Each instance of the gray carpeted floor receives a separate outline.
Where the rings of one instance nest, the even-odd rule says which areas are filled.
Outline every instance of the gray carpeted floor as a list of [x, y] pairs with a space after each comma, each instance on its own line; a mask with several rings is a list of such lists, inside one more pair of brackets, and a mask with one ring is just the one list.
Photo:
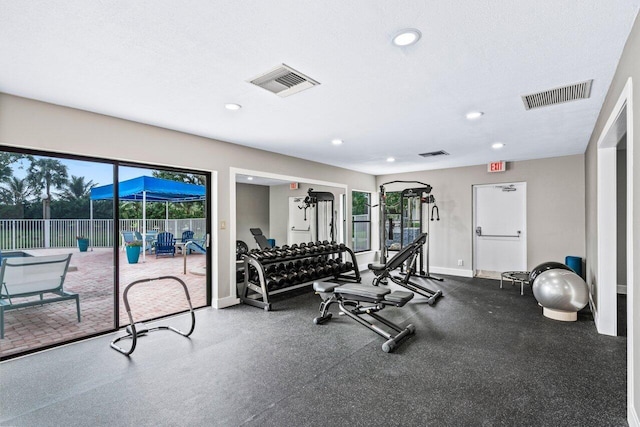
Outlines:
[[[446, 293], [433, 308], [418, 296], [403, 308], [387, 308], [381, 313], [400, 323], [413, 323], [418, 331], [391, 355], [380, 350], [384, 339], [344, 316], [335, 316], [327, 325], [313, 325], [320, 299], [310, 291], [277, 301], [273, 313], [243, 305], [222, 310], [204, 309], [197, 311], [197, 328], [190, 340], [163, 330], [142, 338], [130, 360], [109, 348], [110, 335], [2, 363], [0, 367], [0, 424], [16, 426], [158, 425], [285, 426], [427, 426], [506, 425], [589, 426], [626, 425], [626, 339], [598, 335], [589, 312], [580, 313], [579, 322], [565, 323], [544, 318], [528, 287], [522, 297], [517, 286], [500, 289], [497, 281], [446, 277], [445, 282], [428, 284]], [[188, 325], [187, 316], [160, 322]], [[371, 275], [364, 275], [364, 283], [370, 283]]]

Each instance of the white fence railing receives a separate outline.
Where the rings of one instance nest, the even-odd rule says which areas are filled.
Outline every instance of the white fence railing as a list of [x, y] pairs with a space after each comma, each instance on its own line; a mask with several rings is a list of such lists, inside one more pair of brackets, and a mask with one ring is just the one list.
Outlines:
[[[76, 246], [76, 236], [89, 237], [91, 246], [96, 247], [113, 247], [113, 220], [103, 219], [59, 219], [51, 220], [17, 219], [0, 220], [0, 250], [13, 250], [47, 248], [63, 248]], [[204, 237], [206, 230], [206, 220], [202, 218], [194, 218], [192, 219], [174, 219], [164, 220], [150, 219], [146, 220], [146, 227], [148, 231], [167, 231], [172, 233], [176, 238], [180, 238], [183, 231], [189, 230], [193, 231], [196, 238]], [[143, 231], [143, 221], [139, 219], [121, 219], [118, 230], [125, 231]]]

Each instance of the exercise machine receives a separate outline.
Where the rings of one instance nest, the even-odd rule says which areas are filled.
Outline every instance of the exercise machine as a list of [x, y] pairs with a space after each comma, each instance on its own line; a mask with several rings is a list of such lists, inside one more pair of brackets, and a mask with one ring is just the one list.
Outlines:
[[[137, 345], [137, 341], [139, 337], [151, 332], [161, 330], [169, 330], [185, 337], [189, 337], [194, 331], [196, 322], [195, 315], [191, 302], [187, 286], [181, 279], [173, 276], [160, 276], [162, 277], [144, 279], [138, 280], [131, 283], [125, 288], [123, 295], [123, 300], [130, 324], [126, 328], [126, 335], [118, 337], [110, 342], [110, 347], [124, 355], [129, 356], [135, 351]], [[132, 287], [138, 284], [161, 280], [165, 279], [177, 281], [183, 288], [188, 305], [191, 318], [191, 326], [188, 332], [184, 332], [171, 326], [158, 326], [149, 328], [143, 323], [134, 323], [128, 298], [128, 293]], [[127, 339], [132, 339], [131, 347], [127, 350], [117, 345], [118, 342]]]
[[332, 242], [336, 240], [335, 209], [334, 211], [335, 198], [332, 192], [322, 192], [314, 191], [311, 187], [307, 193], [302, 205], [297, 207], [304, 210], [304, 220], [307, 221], [307, 209], [315, 208], [315, 241], [321, 241], [327, 240]]
[[[391, 280], [395, 283], [411, 291], [419, 294], [427, 298], [427, 303], [432, 306], [440, 296], [444, 296], [441, 290], [434, 291], [426, 287], [411, 280], [416, 271], [416, 262], [424, 244], [427, 239], [427, 233], [422, 233], [411, 243], [407, 245], [395, 255], [386, 264], [376, 263], [369, 264], [368, 268], [374, 273], [375, 277], [372, 284], [376, 286], [380, 283], [386, 283], [387, 279]], [[402, 276], [392, 274], [395, 270], [403, 267], [407, 267]]]
[[[418, 234], [425, 232], [423, 223], [424, 213], [424, 205], [426, 205], [426, 214], [430, 214], [430, 218], [426, 222], [426, 241], [424, 246], [426, 247], [426, 264], [424, 261], [424, 251], [422, 246], [420, 249], [418, 267], [414, 275], [418, 277], [439, 281], [443, 281], [443, 279], [430, 275], [430, 262], [429, 258], [430, 250], [430, 222], [436, 220], [440, 222], [439, 209], [435, 201], [435, 197], [431, 194], [432, 186], [406, 189], [401, 192], [400, 202], [402, 207], [401, 222], [401, 247], [405, 247], [405, 242], [413, 241], [418, 237], [410, 235], [409, 231], [418, 230]], [[419, 227], [413, 227], [416, 222]]]
[[[314, 319], [314, 324], [322, 324], [329, 321], [333, 316], [329, 311], [329, 307], [334, 304], [338, 304], [340, 312], [386, 339], [382, 346], [383, 351], [389, 353], [399, 346], [406, 338], [415, 333], [415, 327], [411, 324], [403, 327], [383, 317], [377, 313], [388, 306], [402, 307], [413, 298], [414, 294], [406, 291], [391, 291], [383, 288], [354, 283], [343, 285], [331, 282], [314, 282], [314, 289], [323, 299], [320, 306], [320, 315]], [[364, 317], [365, 315], [379, 323], [379, 325], [372, 323]], [[387, 331], [380, 326], [385, 326], [393, 332]]]
[[[409, 188], [400, 192], [400, 241], [400, 249], [404, 248], [407, 242], [414, 242], [419, 234], [426, 233], [426, 261], [425, 263], [423, 248], [420, 247], [418, 267], [414, 275], [418, 277], [440, 281], [444, 280], [431, 275], [429, 271], [430, 229], [430, 221], [440, 220], [439, 209], [435, 202], [435, 197], [431, 194], [432, 185], [417, 181], [393, 181], [385, 183], [380, 186], [380, 201], [379, 205], [380, 227], [379, 233], [381, 250], [379, 264], [386, 264], [388, 255], [387, 238], [393, 239], [393, 221], [388, 218], [386, 185], [398, 183], [420, 184], [422, 187]], [[431, 219], [427, 220], [426, 231], [424, 225], [424, 207], [426, 203], [426, 212], [431, 214]], [[389, 223], [387, 231], [387, 221]], [[413, 226], [417, 223], [417, 227]]]

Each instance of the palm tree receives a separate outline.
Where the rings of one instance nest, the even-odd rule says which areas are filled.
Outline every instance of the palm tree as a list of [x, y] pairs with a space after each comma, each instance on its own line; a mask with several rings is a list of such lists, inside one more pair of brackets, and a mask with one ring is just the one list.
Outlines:
[[33, 191], [29, 186], [26, 179], [20, 179], [15, 177], [11, 177], [5, 184], [4, 192], [6, 195], [6, 204], [19, 205], [26, 202], [29, 197], [33, 195]]
[[43, 199], [43, 219], [50, 219], [51, 186], [57, 189], [62, 188], [67, 182], [67, 167], [58, 160], [47, 158], [37, 158], [32, 160], [27, 173], [27, 180], [31, 186], [37, 191], [46, 191], [46, 199]]
[[[11, 165], [16, 162], [24, 158], [31, 159], [30, 155], [19, 154], [15, 153], [4, 152], [0, 152], [0, 182], [7, 182], [12, 177], [13, 171]], [[22, 166], [19, 167], [22, 168]]]
[[91, 189], [97, 185], [91, 180], [85, 183], [85, 178], [72, 175], [65, 185], [60, 195], [61, 199], [68, 201], [72, 201], [76, 200], [85, 199], [90, 196]]

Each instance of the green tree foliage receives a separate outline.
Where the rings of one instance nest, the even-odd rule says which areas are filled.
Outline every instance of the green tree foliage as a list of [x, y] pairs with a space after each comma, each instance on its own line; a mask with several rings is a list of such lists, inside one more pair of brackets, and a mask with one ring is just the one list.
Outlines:
[[168, 171], [161, 171], [155, 170], [152, 172], [152, 176], [159, 178], [191, 184], [202, 185], [206, 185], [206, 179], [204, 175], [183, 173]]
[[27, 171], [27, 179], [32, 188], [38, 191], [45, 191], [48, 199], [51, 200], [51, 188], [60, 189], [67, 184], [68, 173], [67, 172], [67, 167], [58, 160], [47, 158], [34, 158], [31, 163]]
[[352, 194], [352, 215], [363, 215], [368, 214], [370, 209], [369, 202], [368, 193], [353, 191]]
[[24, 154], [13, 153], [7, 152], [0, 152], [0, 182], [5, 182], [13, 177], [13, 170], [12, 165], [23, 159], [32, 159], [32, 156]]
[[392, 214], [397, 214], [401, 213], [400, 200], [401, 192], [386, 192], [386, 205], [387, 213]]
[[2, 202], [11, 205], [20, 205], [29, 200], [33, 194], [33, 190], [29, 185], [26, 179], [20, 179], [13, 176], [8, 179], [2, 188]]
[[97, 185], [91, 180], [85, 183], [85, 178], [72, 175], [70, 179], [65, 184], [60, 195], [61, 200], [70, 201], [87, 199], [88, 200], [90, 196], [91, 189]]

